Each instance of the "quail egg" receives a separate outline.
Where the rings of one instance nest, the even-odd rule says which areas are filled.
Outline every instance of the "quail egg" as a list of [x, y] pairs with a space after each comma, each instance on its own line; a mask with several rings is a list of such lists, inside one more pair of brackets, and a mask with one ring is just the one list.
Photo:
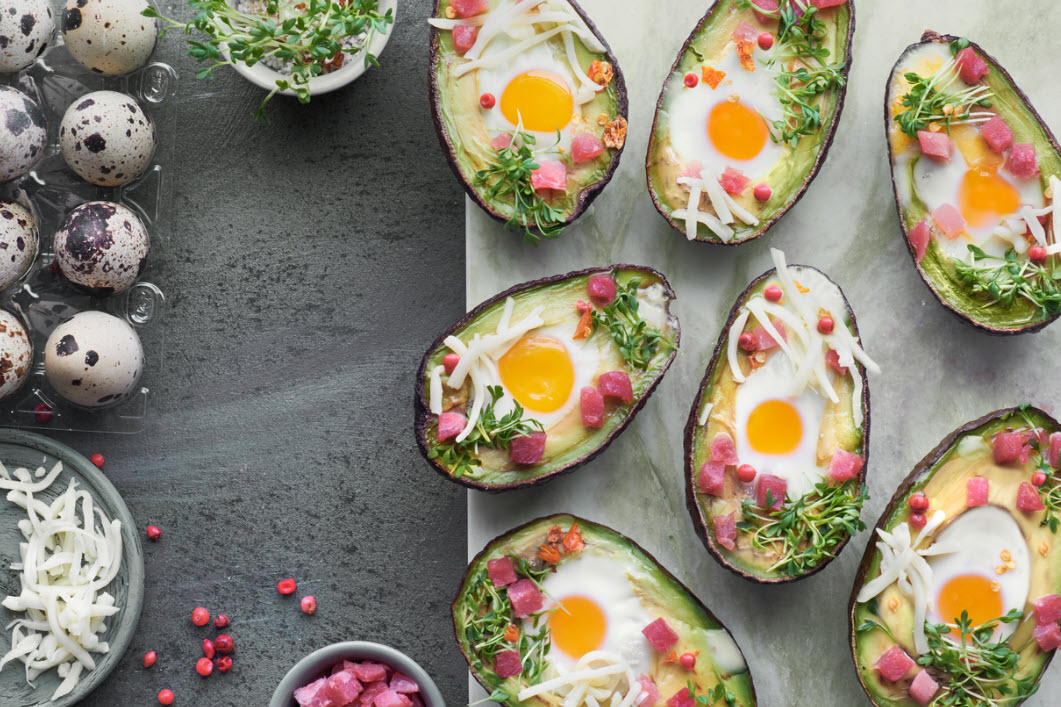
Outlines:
[[20, 388], [25, 381], [32, 365], [33, 357], [33, 347], [26, 328], [16, 316], [7, 310], [0, 310], [0, 398], [6, 398]]
[[154, 124], [131, 96], [111, 91], [97, 91], [83, 96], [70, 105], [64, 115], [60, 129], [60, 144], [63, 157], [70, 168], [88, 182], [102, 186], [117, 186], [125, 184], [140, 176], [149, 167], [156, 143]]
[[38, 249], [38, 229], [32, 214], [20, 204], [0, 200], [0, 290], [6, 289], [16, 282], [28, 271], [35, 259]]
[[135, 389], [143, 367], [143, 349], [136, 331], [125, 321], [107, 313], [96, 311], [85, 311], [77, 314], [54, 329], [45, 345], [44, 368], [47, 379], [59, 395], [74, 404], [89, 408], [102, 407], [120, 400]]
[[156, 20], [142, 16], [141, 12], [149, 6], [147, 0], [67, 0], [62, 19], [62, 32], [67, 49], [76, 60], [92, 71], [108, 75], [119, 75], [131, 72], [145, 65], [154, 50], [157, 34]]
[[135, 283], [145, 268], [149, 247], [149, 240], [146, 228], [135, 212], [123, 205], [104, 201], [83, 203], [68, 214], [55, 234], [54, 249], [57, 263], [63, 276], [74, 285], [98, 296], [123, 292]]
[[55, 21], [49, 0], [0, 0], [0, 73], [13, 73], [29, 67], [47, 47], [54, 33]]
[[47, 131], [45, 115], [39, 103], [17, 89], [7, 86], [0, 86], [0, 181], [9, 181], [27, 174], [44, 154], [47, 140]]

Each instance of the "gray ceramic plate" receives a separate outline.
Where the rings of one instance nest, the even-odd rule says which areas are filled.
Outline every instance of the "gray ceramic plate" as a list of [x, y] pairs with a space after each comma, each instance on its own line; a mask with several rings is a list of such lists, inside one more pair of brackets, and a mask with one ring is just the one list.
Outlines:
[[[95, 502], [110, 518], [122, 523], [123, 561], [120, 571], [107, 589], [122, 610], [108, 622], [108, 631], [100, 637], [110, 644], [110, 652], [104, 655], [94, 654], [96, 665], [94, 670], [82, 674], [80, 682], [71, 693], [53, 703], [48, 699], [61, 682], [55, 670], [48, 670], [37, 679], [35, 689], [26, 683], [23, 663], [15, 661], [0, 671], [0, 705], [7, 707], [67, 707], [85, 698], [117, 665], [132, 639], [141, 613], [144, 591], [144, 569], [142, 547], [128, 508], [110, 481], [86, 458], [65, 445], [39, 435], [10, 429], [0, 429], [0, 460], [9, 471], [22, 466], [34, 471], [39, 465], [50, 471], [57, 461], [62, 461], [64, 469], [41, 499], [49, 501], [65, 490], [72, 478], [93, 495]], [[6, 493], [0, 493], [0, 597], [20, 593], [18, 574], [7, 569], [9, 564], [19, 560], [18, 546], [23, 539], [17, 525], [19, 520], [26, 518], [25, 511], [6, 500]], [[11, 633], [1, 628], [20, 615], [0, 607], [0, 657], [11, 648]]]

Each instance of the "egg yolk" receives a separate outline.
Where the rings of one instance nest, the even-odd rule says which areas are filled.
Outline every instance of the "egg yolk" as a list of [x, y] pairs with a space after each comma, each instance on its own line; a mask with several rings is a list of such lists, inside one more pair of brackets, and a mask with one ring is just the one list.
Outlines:
[[753, 449], [760, 453], [777, 455], [788, 454], [796, 450], [803, 436], [803, 427], [801, 417], [795, 407], [788, 400], [772, 399], [761, 403], [749, 414], [746, 431], [748, 440]]
[[594, 600], [584, 596], [569, 596], [560, 600], [560, 605], [549, 619], [549, 628], [553, 644], [564, 653], [574, 659], [579, 659], [587, 653], [599, 649], [605, 638], [607, 623], [605, 612]]
[[953, 623], [966, 611], [973, 627], [1002, 616], [1002, 593], [992, 588], [993, 581], [978, 574], [968, 574], [954, 577], [947, 581], [940, 590], [937, 599], [937, 607], [940, 615], [945, 622]]
[[531, 334], [521, 338], [500, 358], [498, 365], [501, 381], [509, 393], [525, 408], [538, 412], [552, 412], [560, 408], [569, 399], [574, 383], [574, 367], [567, 349], [559, 339], [551, 336]]
[[574, 102], [571, 90], [563, 78], [553, 73], [542, 70], [531, 70], [518, 75], [510, 81], [502, 93], [500, 107], [503, 115], [512, 125], [517, 125], [522, 118], [522, 126], [527, 130], [538, 132], [554, 132], [571, 122], [574, 112]]
[[761, 153], [769, 136], [767, 125], [758, 112], [740, 102], [725, 101], [717, 104], [710, 111], [707, 122], [707, 133], [712, 144], [724, 156], [738, 160], [750, 160]]
[[1013, 214], [1020, 206], [1020, 197], [1016, 189], [996, 172], [975, 169], [966, 172], [959, 187], [959, 208], [962, 215], [970, 226], [984, 226], [996, 222], [1001, 218]]

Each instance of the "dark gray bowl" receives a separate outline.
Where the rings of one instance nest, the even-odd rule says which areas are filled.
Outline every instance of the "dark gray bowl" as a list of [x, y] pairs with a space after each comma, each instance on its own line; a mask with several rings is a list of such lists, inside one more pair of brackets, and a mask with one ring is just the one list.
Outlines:
[[[118, 520], [122, 523], [123, 562], [118, 574], [106, 590], [116, 598], [116, 605], [123, 609], [108, 622], [108, 630], [100, 638], [110, 644], [110, 653], [93, 655], [96, 660], [96, 669], [82, 674], [80, 682], [72, 692], [52, 703], [48, 700], [61, 681], [55, 670], [48, 670], [37, 679], [35, 689], [27, 685], [22, 661], [14, 661], [0, 672], [0, 705], [7, 707], [67, 707], [81, 701], [101, 683], [117, 665], [133, 638], [143, 605], [144, 585], [144, 568], [142, 548], [135, 524], [124, 501], [109, 480], [86, 458], [67, 446], [37, 434], [0, 428], [0, 460], [9, 471], [22, 466], [32, 470], [41, 465], [50, 471], [57, 461], [63, 462], [63, 470], [46, 493], [38, 496], [48, 502], [65, 491], [70, 479], [77, 479], [79, 486], [92, 494], [96, 504], [113, 520]], [[0, 494], [0, 597], [21, 592], [18, 574], [7, 570], [8, 564], [19, 560], [19, 544], [23, 539], [16, 522], [26, 517], [24, 510], [7, 501], [5, 492]], [[10, 650], [11, 635], [9, 631], [0, 630], [0, 656]], [[20, 615], [0, 607], [0, 629], [12, 620]]]
[[294, 691], [328, 673], [334, 665], [345, 659], [354, 661], [369, 660], [387, 664], [416, 681], [420, 685], [422, 699], [427, 707], [445, 707], [445, 702], [440, 692], [426, 671], [410, 658], [394, 648], [370, 642], [352, 641], [329, 645], [308, 655], [295, 664], [283, 678], [273, 694], [268, 707], [298, 707], [293, 697]]

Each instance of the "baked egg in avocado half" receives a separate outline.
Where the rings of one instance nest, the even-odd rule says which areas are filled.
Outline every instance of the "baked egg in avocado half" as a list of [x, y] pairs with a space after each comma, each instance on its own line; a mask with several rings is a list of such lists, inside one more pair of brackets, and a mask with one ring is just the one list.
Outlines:
[[539, 484], [592, 460], [626, 427], [647, 400], [676, 356], [680, 335], [678, 319], [669, 311], [675, 296], [663, 275], [649, 268], [626, 264], [578, 271], [518, 285], [481, 304], [434, 342], [419, 367], [415, 405], [415, 433], [422, 452], [436, 470], [458, 483], [482, 490], [499, 491]]
[[1061, 153], [1057, 141], [1008, 73], [975, 43], [930, 31], [902, 54], [891, 74], [885, 105], [885, 120], [895, 197], [902, 229], [918, 273], [944, 307], [965, 321], [992, 334], [1016, 334], [1038, 330], [1061, 315], [1061, 180]]
[[672, 227], [684, 233], [689, 240], [734, 245], [759, 237], [800, 199], [826, 157], [843, 107], [855, 24], [853, 0], [718, 0], [688, 38], [673, 66], [659, 98], [646, 160], [649, 188], [656, 207]]
[[606, 185], [616, 169], [626, 139], [628, 104], [622, 73], [605, 40], [574, 0], [440, 0], [431, 21], [430, 94], [435, 128], [451, 166], [469, 194], [489, 215], [524, 233], [524, 241], [537, 243], [541, 237], [555, 237], [581, 214]]
[[537, 519], [492, 541], [473, 559], [452, 607], [456, 638], [475, 678], [491, 693], [491, 700], [513, 707], [549, 705], [609, 705], [615, 707], [670, 705], [725, 705], [747, 707], [757, 704], [754, 689], [744, 657], [731, 635], [701, 601], [635, 542], [603, 526], [567, 514]]
[[782, 252], [771, 250], [776, 268], [757, 278], [739, 298], [727, 320], [690, 413], [685, 436], [686, 502], [702, 543], [723, 566], [742, 577], [758, 583], [781, 583], [801, 579], [824, 568], [864, 526], [859, 516], [866, 495], [864, 483], [869, 446], [869, 392], [865, 373], [880, 369], [862, 350], [853, 312], [839, 287], [813, 267], [786, 264]]
[[1058, 467], [1061, 433], [1058, 422], [1037, 408], [1026, 406], [993, 412], [956, 430], [915, 466], [885, 509], [861, 562], [849, 607], [852, 652], [860, 681], [875, 706], [936, 705], [959, 707], [986, 705], [1018, 705], [1035, 692], [1040, 677], [1061, 642], [1061, 548], [1058, 523], [1061, 495]]

